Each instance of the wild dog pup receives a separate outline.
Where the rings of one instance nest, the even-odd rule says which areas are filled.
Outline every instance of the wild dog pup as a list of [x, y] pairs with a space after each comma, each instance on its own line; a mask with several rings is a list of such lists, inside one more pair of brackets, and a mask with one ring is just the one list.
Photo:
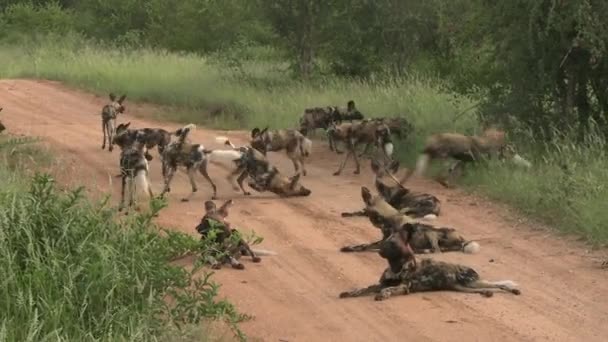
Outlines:
[[[441, 206], [438, 198], [430, 194], [412, 192], [401, 184], [409, 175], [409, 170], [399, 168], [399, 162], [395, 160], [388, 166], [372, 158], [371, 164], [371, 168], [374, 174], [374, 184], [379, 194], [388, 204], [396, 209], [401, 213], [414, 218], [434, 219], [439, 215]], [[342, 212], [341, 217], [367, 216], [366, 208], [355, 212]]]
[[300, 174], [297, 174], [291, 177], [286, 177], [280, 174], [279, 170], [275, 167], [271, 167], [269, 171], [261, 173], [250, 174], [251, 178], [249, 184], [250, 187], [259, 192], [270, 191], [282, 197], [295, 197], [310, 196], [311, 191], [299, 183]]
[[375, 144], [377, 148], [383, 152], [384, 157], [391, 160], [393, 151], [393, 144], [391, 138], [391, 133], [389, 127], [381, 122], [369, 120], [365, 120], [359, 123], [346, 123], [331, 129], [328, 133], [331, 137], [333, 144], [340, 140], [346, 142], [347, 148], [347, 153], [342, 163], [339, 168], [334, 174], [334, 176], [340, 175], [352, 153], [356, 165], [355, 174], [360, 174], [360, 166], [356, 151], [356, 147], [362, 144]]
[[163, 174], [165, 186], [161, 195], [170, 192], [170, 184], [178, 167], [185, 167], [192, 187], [192, 191], [189, 197], [181, 199], [184, 201], [189, 201], [189, 199], [198, 189], [194, 177], [197, 169], [212, 186], [213, 192], [212, 199], [216, 199], [217, 195], [217, 187], [208, 175], [207, 170], [208, 156], [212, 150], [205, 149], [203, 145], [199, 144], [192, 144], [189, 139], [189, 134], [196, 126], [193, 124], [189, 124], [175, 131], [177, 139], [169, 143], [163, 152], [161, 159], [163, 170]]
[[119, 113], [124, 113], [125, 109], [123, 103], [126, 98], [126, 94], [124, 94], [116, 101], [116, 95], [110, 92], [109, 96], [111, 103], [105, 105], [102, 109], [101, 115], [102, 119], [102, 123], [103, 139], [102, 149], [105, 149], [106, 140], [108, 144], [110, 153], [113, 149], [113, 145], [112, 142], [116, 127], [115, 128], [116, 119]]
[[[0, 133], [2, 133], [6, 128], [4, 124], [0, 121]], [[0, 112], [2, 112], [3, 108], [4, 107], [0, 107]]]
[[210, 263], [213, 269], [220, 269], [223, 264], [230, 264], [233, 268], [243, 270], [245, 267], [239, 260], [241, 256], [250, 256], [253, 262], [257, 263], [261, 262], [261, 258], [255, 254], [266, 255], [277, 255], [274, 252], [261, 250], [257, 251], [251, 248], [247, 242], [242, 239], [237, 229], [231, 228], [231, 224], [225, 219], [228, 215], [228, 208], [233, 205], [233, 200], [228, 200], [218, 209], [213, 201], [205, 201], [205, 214], [196, 229], [203, 241], [209, 238], [214, 228], [219, 230], [212, 241], [219, 245], [218, 251], [212, 250], [208, 256], [206, 261]]
[[274, 152], [282, 150], [286, 150], [287, 156], [292, 162], [294, 166], [296, 174], [299, 174], [301, 169], [302, 175], [306, 176], [307, 172], [305, 167], [304, 160], [310, 155], [312, 147], [312, 141], [297, 130], [293, 129], [268, 130], [268, 126], [262, 130], [256, 127], [251, 131], [251, 146], [265, 155], [269, 152]]
[[419, 292], [440, 291], [453, 291], [469, 293], [477, 293], [487, 297], [492, 297], [495, 291], [501, 290], [517, 295], [521, 294], [517, 284], [511, 280], [497, 281], [482, 280], [479, 275], [473, 268], [463, 265], [432, 260], [426, 258], [418, 263], [408, 247], [410, 233], [407, 229], [394, 232], [380, 247], [379, 255], [388, 261], [389, 266], [383, 273], [378, 283], [365, 288], [340, 293], [339, 298], [359, 297], [374, 294], [377, 301], [384, 300], [396, 295], [406, 295]]
[[442, 133], [431, 135], [427, 140], [423, 152], [418, 158], [414, 175], [422, 177], [427, 168], [429, 163], [435, 159], [443, 159], [452, 158], [457, 160], [448, 170], [448, 178], [440, 183], [448, 187], [454, 177], [456, 171], [461, 172], [465, 163], [477, 162], [486, 157], [491, 157], [496, 154], [501, 159], [508, 159], [521, 166], [530, 167], [530, 163], [516, 153], [513, 147], [506, 144], [504, 131], [491, 128], [484, 131], [483, 136], [467, 136], [456, 133]]
[[439, 253], [453, 251], [461, 251], [468, 254], [477, 253], [480, 248], [479, 243], [472, 241], [467, 241], [457, 233], [455, 229], [445, 227], [437, 228], [430, 225], [417, 222], [408, 216], [401, 213], [396, 209], [390, 205], [380, 196], [373, 196], [368, 188], [362, 186], [361, 190], [362, 198], [366, 206], [365, 210], [369, 219], [373, 226], [381, 230], [382, 234], [382, 239], [378, 241], [365, 244], [346, 246], [340, 249], [343, 252], [359, 252], [377, 250], [382, 244], [395, 230], [406, 229], [412, 234], [408, 241], [414, 253]]
[[147, 151], [144, 143], [136, 139], [131, 145], [125, 147], [121, 152], [120, 158], [121, 182], [121, 199], [119, 207], [120, 212], [124, 207], [126, 186], [128, 187], [129, 207], [133, 206], [138, 192], [138, 190], [146, 191], [151, 199], [154, 197], [150, 184], [149, 175], [149, 168], [146, 156]]
[[304, 113], [300, 120], [300, 131], [305, 137], [310, 132], [315, 130], [321, 128], [327, 131], [331, 124], [340, 123], [343, 121], [363, 120], [364, 116], [360, 111], [358, 111], [353, 100], [348, 101], [346, 109], [332, 106], [324, 107], [317, 107], [305, 109]]
[[171, 133], [161, 128], [150, 128], [130, 129], [130, 122], [122, 123], [117, 126], [115, 135], [112, 140], [112, 144], [118, 145], [121, 149], [133, 143], [137, 139], [144, 143], [146, 147], [146, 157], [148, 161], [152, 160], [152, 156], [148, 152], [148, 150], [157, 147], [159, 155], [162, 156], [164, 150], [171, 141]]

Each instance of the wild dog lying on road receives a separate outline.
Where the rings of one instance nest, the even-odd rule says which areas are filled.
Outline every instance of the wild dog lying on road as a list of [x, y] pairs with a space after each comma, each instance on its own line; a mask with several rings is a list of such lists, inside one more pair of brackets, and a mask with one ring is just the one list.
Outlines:
[[276, 253], [269, 251], [252, 249], [247, 242], [243, 240], [237, 229], [231, 228], [231, 224], [225, 219], [228, 215], [228, 208], [233, 204], [233, 200], [228, 200], [218, 209], [213, 201], [205, 201], [205, 208], [206, 213], [196, 229], [201, 236], [201, 240], [205, 241], [206, 239], [211, 238], [211, 234], [214, 229], [218, 229], [217, 235], [214, 236], [213, 242], [219, 245], [218, 250], [212, 250], [206, 259], [214, 269], [220, 269], [223, 264], [229, 264], [236, 269], [244, 269], [245, 267], [239, 260], [241, 256], [251, 256], [253, 263], [259, 263], [262, 259], [256, 254], [263, 255], [276, 255]]
[[157, 128], [151, 128], [129, 129], [131, 122], [119, 124], [116, 129], [115, 135], [112, 140], [112, 144], [118, 145], [121, 149], [132, 144], [137, 139], [144, 143], [146, 147], [146, 157], [148, 160], [152, 160], [151, 154], [150, 156], [147, 150], [157, 147], [159, 155], [162, 157], [163, 151], [171, 141], [171, 133], [163, 129]]
[[379, 255], [388, 261], [389, 266], [383, 273], [378, 283], [365, 288], [340, 293], [339, 298], [346, 298], [357, 297], [375, 294], [374, 300], [385, 300], [396, 295], [406, 295], [419, 292], [440, 291], [453, 291], [469, 293], [477, 293], [487, 297], [492, 297], [495, 291], [500, 290], [517, 295], [521, 294], [516, 283], [510, 280], [498, 281], [492, 281], [482, 280], [479, 275], [473, 268], [463, 265], [438, 261], [430, 259], [424, 259], [417, 264], [415, 258], [408, 246], [410, 233], [405, 230], [400, 230], [393, 233], [381, 246]]
[[409, 239], [409, 243], [414, 253], [438, 253], [452, 251], [461, 251], [468, 254], [478, 253], [480, 247], [478, 243], [473, 241], [467, 241], [457, 233], [455, 229], [446, 227], [436, 228], [431, 225], [420, 223], [401, 213], [389, 204], [380, 196], [373, 196], [368, 188], [362, 186], [361, 191], [363, 200], [366, 206], [365, 210], [370, 221], [375, 227], [381, 230], [383, 236], [381, 240], [371, 243], [341, 247], [341, 252], [357, 252], [377, 250], [388, 237], [395, 231], [402, 229], [407, 229], [411, 234]]
[[268, 126], [262, 130], [256, 127], [251, 131], [251, 146], [265, 155], [269, 152], [275, 152], [285, 149], [288, 157], [293, 163], [296, 174], [300, 173], [300, 167], [303, 175], [306, 176], [307, 172], [304, 163], [304, 159], [310, 155], [312, 147], [312, 141], [298, 131], [294, 129], [268, 130]]
[[[2, 133], [6, 128], [2, 122], [0, 120], [0, 133]], [[0, 107], [0, 113], [3, 109], [3, 107]]]
[[353, 100], [348, 101], [346, 109], [332, 106], [324, 107], [306, 108], [300, 120], [300, 127], [299, 131], [305, 136], [310, 132], [320, 128], [327, 130], [332, 124], [338, 124], [344, 121], [363, 120], [364, 118], [363, 114], [359, 111], [357, 109]]
[[[388, 167], [378, 161], [373, 159], [371, 162], [371, 168], [375, 175], [374, 183], [377, 190], [381, 197], [391, 206], [398, 210], [399, 212], [411, 217], [431, 219], [439, 216], [441, 204], [438, 198], [429, 194], [412, 192], [401, 184], [409, 175], [409, 170], [403, 169], [399, 170], [399, 162], [395, 160]], [[356, 212], [342, 212], [341, 217], [367, 216], [366, 208]]]
[[431, 135], [427, 140], [423, 152], [418, 159], [414, 173], [417, 177], [421, 177], [432, 160], [452, 158], [457, 160], [449, 169], [448, 174], [448, 179], [441, 183], [444, 185], [449, 186], [457, 170], [461, 171], [465, 163], [476, 162], [486, 157], [490, 157], [497, 154], [500, 159], [508, 159], [519, 165], [530, 167], [530, 163], [517, 154], [512, 146], [506, 144], [504, 131], [490, 128], [484, 131], [483, 136], [467, 136], [456, 133], [442, 133]]
[[130, 145], [125, 147], [121, 152], [120, 158], [121, 182], [121, 199], [119, 207], [120, 212], [124, 207], [126, 186], [128, 187], [129, 207], [133, 206], [138, 192], [138, 190], [146, 191], [152, 200], [154, 196], [150, 185], [149, 174], [149, 170], [148, 161], [146, 157], [147, 151], [144, 143], [137, 140]]
[[250, 187], [259, 192], [270, 191], [282, 197], [286, 197], [309, 196], [312, 192], [299, 183], [300, 174], [297, 174], [291, 177], [287, 177], [280, 174], [279, 170], [275, 167], [271, 167], [269, 171], [262, 173], [250, 174], [251, 178], [249, 184]]
[[126, 95], [122, 95], [117, 101], [115, 96], [112, 92], [109, 95], [111, 102], [103, 107], [101, 112], [102, 122], [103, 140], [102, 149], [105, 149], [106, 140], [108, 144], [110, 153], [113, 149], [113, 145], [112, 142], [116, 127], [115, 126], [117, 115], [120, 113], [124, 113], [125, 109], [123, 103], [126, 98]]
[[391, 138], [391, 132], [388, 126], [379, 121], [365, 120], [358, 123], [347, 123], [334, 127], [329, 130], [328, 134], [334, 145], [336, 141], [342, 141], [346, 143], [347, 151], [345, 158], [339, 168], [334, 174], [335, 176], [340, 175], [352, 153], [356, 166], [355, 174], [360, 174], [360, 165], [356, 151], [356, 147], [362, 144], [375, 144], [377, 148], [383, 152], [384, 157], [390, 160], [393, 152], [393, 144]]

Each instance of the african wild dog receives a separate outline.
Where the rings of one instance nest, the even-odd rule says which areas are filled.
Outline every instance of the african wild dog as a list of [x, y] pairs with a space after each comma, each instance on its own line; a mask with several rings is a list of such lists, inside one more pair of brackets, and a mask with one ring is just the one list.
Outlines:
[[413, 293], [436, 291], [452, 291], [468, 293], [477, 293], [487, 297], [492, 297], [495, 291], [501, 290], [517, 295], [521, 294], [517, 284], [511, 280], [495, 281], [482, 280], [479, 275], [473, 268], [463, 265], [438, 261], [426, 258], [418, 262], [408, 246], [411, 235], [406, 229], [393, 232], [389, 238], [384, 241], [380, 247], [379, 255], [388, 261], [389, 267], [385, 269], [378, 283], [368, 287], [340, 293], [339, 298], [350, 298], [375, 294], [374, 299], [378, 301], [387, 299], [396, 295], [407, 295]]
[[138, 190], [146, 191], [152, 200], [154, 196], [151, 187], [149, 177], [149, 168], [146, 156], [147, 151], [144, 143], [140, 141], [135, 141], [134, 143], [126, 147], [121, 151], [120, 158], [120, 167], [122, 180], [121, 183], [121, 199], [119, 207], [120, 212], [124, 207], [126, 186], [128, 187], [129, 207], [133, 206]]
[[406, 119], [402, 117], [386, 117], [384, 118], [372, 118], [369, 120], [379, 121], [387, 125], [389, 128], [392, 134], [396, 135], [400, 139], [406, 139], [413, 132], [414, 128], [412, 124]]
[[123, 103], [126, 98], [126, 94], [122, 95], [117, 101], [116, 96], [112, 93], [110, 93], [109, 96], [111, 103], [104, 106], [101, 113], [102, 121], [103, 140], [102, 149], [105, 149], [106, 140], [108, 144], [110, 153], [113, 149], [113, 145], [112, 142], [116, 127], [115, 128], [116, 119], [119, 113], [124, 113], [125, 109]]
[[[211, 238], [213, 242], [220, 245], [219, 250], [211, 249], [206, 261], [210, 263], [213, 269], [220, 269], [223, 264], [229, 264], [236, 269], [244, 269], [245, 267], [239, 260], [241, 256], [251, 256], [253, 263], [259, 263], [262, 259], [257, 255], [276, 255], [274, 251], [269, 251], [252, 249], [247, 242], [243, 240], [237, 229], [231, 228], [231, 224], [225, 219], [228, 215], [228, 208], [233, 205], [233, 200], [228, 200], [218, 209], [213, 201], [205, 201], [205, 214], [198, 226], [197, 225], [196, 230], [201, 236], [201, 240], [204, 241]], [[214, 228], [219, 230], [216, 235], [212, 237], [211, 235]]]
[[338, 140], [344, 141], [347, 146], [347, 153], [339, 168], [334, 174], [334, 176], [340, 175], [352, 153], [356, 166], [355, 174], [360, 174], [360, 165], [356, 151], [356, 147], [363, 143], [367, 145], [374, 144], [383, 152], [383, 156], [390, 160], [393, 152], [393, 144], [391, 138], [391, 133], [389, 127], [381, 122], [368, 120], [357, 123], [345, 123], [339, 126], [333, 127], [328, 133], [334, 143]]
[[309, 108], [305, 109], [304, 113], [300, 120], [300, 127], [299, 131], [305, 136], [310, 132], [320, 128], [327, 130], [333, 124], [340, 123], [343, 121], [363, 120], [364, 118], [363, 114], [359, 111], [357, 109], [353, 100], [348, 101], [346, 109], [333, 106]]
[[151, 128], [129, 129], [131, 122], [119, 124], [116, 129], [115, 135], [112, 140], [112, 144], [118, 145], [121, 149], [132, 144], [136, 139], [144, 143], [146, 147], [147, 159], [152, 161], [152, 158], [149, 154], [148, 150], [157, 147], [159, 155], [162, 157], [163, 151], [171, 141], [171, 133], [163, 129], [157, 128]]
[[259, 192], [269, 191], [278, 195], [281, 197], [303, 197], [311, 195], [311, 191], [299, 183], [299, 181], [301, 174], [297, 174], [291, 177], [287, 177], [280, 174], [279, 170], [275, 167], [272, 167], [270, 171], [253, 175], [250, 175], [251, 178], [249, 182], [250, 187]]
[[297, 130], [293, 129], [268, 130], [268, 126], [262, 130], [256, 127], [251, 131], [251, 146], [261, 152], [265, 155], [269, 152], [275, 152], [285, 149], [288, 157], [293, 163], [297, 175], [301, 172], [305, 177], [307, 173], [305, 166], [304, 159], [310, 155], [312, 147], [312, 141]]
[[[0, 121], [0, 133], [2, 133], [6, 128], [4, 124]], [[3, 109], [3, 107], [0, 107], [0, 113]]]
[[[430, 194], [413, 192], [402, 185], [403, 181], [409, 174], [409, 170], [403, 169], [399, 170], [399, 162], [395, 160], [388, 167], [373, 158], [371, 164], [371, 168], [375, 176], [374, 183], [379, 194], [388, 204], [407, 216], [418, 218], [433, 219], [439, 215], [441, 206], [438, 198]], [[356, 212], [342, 212], [341, 217], [367, 216], [366, 208]]]
[[485, 157], [490, 157], [497, 154], [500, 159], [510, 159], [515, 163], [527, 167], [531, 167], [530, 163], [517, 154], [512, 146], [506, 144], [504, 131], [491, 128], [484, 131], [483, 135], [479, 136], [466, 136], [462, 134], [454, 133], [440, 133], [432, 135], [428, 138], [422, 153], [418, 159], [414, 175], [421, 177], [432, 160], [452, 158], [457, 160], [448, 170], [448, 178], [440, 183], [448, 187], [453, 179], [456, 171], [461, 171], [465, 163], [476, 162], [481, 160]]
[[455, 229], [446, 227], [436, 228], [430, 225], [417, 222], [406, 215], [402, 214], [396, 209], [390, 205], [380, 196], [373, 196], [368, 188], [362, 186], [361, 190], [362, 198], [366, 206], [365, 210], [371, 223], [382, 232], [382, 239], [376, 242], [364, 244], [347, 246], [341, 248], [341, 252], [358, 252], [375, 250], [379, 248], [382, 244], [394, 231], [407, 228], [411, 233], [409, 243], [415, 253], [437, 253], [453, 251], [461, 251], [468, 254], [478, 253], [480, 247], [478, 243], [473, 241], [467, 241], [457, 233]]

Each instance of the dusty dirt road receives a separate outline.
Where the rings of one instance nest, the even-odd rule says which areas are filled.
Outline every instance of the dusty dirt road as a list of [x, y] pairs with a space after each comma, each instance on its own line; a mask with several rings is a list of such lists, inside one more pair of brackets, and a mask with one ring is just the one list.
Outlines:
[[[341, 300], [336, 297], [342, 291], [375, 283], [385, 267], [383, 260], [374, 253], [345, 254], [338, 251], [345, 244], [373, 241], [380, 235], [364, 218], [341, 219], [340, 212], [361, 209], [360, 185], [371, 186], [371, 177], [367, 160], [361, 176], [352, 175], [353, 166], [348, 167], [340, 178], [331, 175], [340, 161], [327, 150], [326, 142], [315, 142], [304, 184], [314, 192], [307, 198], [280, 199], [269, 193], [256, 194], [247, 199], [233, 190], [224, 179], [226, 171], [212, 166], [210, 172], [218, 184], [220, 199], [233, 198], [236, 202], [229, 219], [240, 226], [254, 230], [265, 238], [260, 247], [277, 251], [279, 256], [267, 257], [258, 265], [245, 260], [246, 271], [224, 268], [215, 277], [222, 285], [221, 293], [234, 302], [240, 310], [256, 317], [241, 326], [250, 337], [267, 341], [605, 341], [608, 336], [608, 274], [593, 267], [594, 257], [579, 243], [553, 236], [545, 230], [511, 220], [506, 221], [500, 208], [454, 190], [446, 190], [431, 182], [417, 182], [409, 185], [415, 190], [433, 193], [443, 201], [443, 214], [435, 223], [458, 228], [468, 239], [482, 239], [480, 254], [449, 253], [432, 257], [468, 264], [477, 269], [484, 279], [513, 279], [521, 285], [523, 295], [499, 294], [489, 299], [476, 295], [446, 292], [417, 294], [375, 303], [371, 297]], [[69, 89], [54, 82], [22, 80], [2, 80], [0, 84], [0, 106], [5, 107], [1, 117], [9, 132], [43, 137], [64, 162], [58, 177], [63, 181], [87, 185], [91, 190], [111, 191], [117, 202], [119, 191], [118, 179], [111, 179], [118, 171], [118, 149], [111, 153], [101, 149], [100, 109], [107, 99]], [[187, 178], [182, 172], [174, 179], [170, 205], [161, 215], [158, 222], [192, 234], [203, 212], [203, 201], [210, 197], [210, 188], [200, 175], [197, 179], [200, 189], [191, 202], [183, 203], [178, 200], [190, 192]], [[154, 117], [155, 107], [134, 104], [127, 99], [127, 115], [119, 117], [119, 122], [130, 121], [134, 127], [161, 127], [175, 130], [179, 125], [136, 119], [131, 115]], [[193, 134], [193, 140], [216, 148], [215, 135], [228, 135], [240, 144], [247, 142], [247, 133], [212, 131], [199, 128]], [[162, 190], [160, 167], [156, 158], [151, 164], [154, 191]], [[292, 173], [292, 166], [282, 153], [271, 153], [271, 157], [285, 173]]]

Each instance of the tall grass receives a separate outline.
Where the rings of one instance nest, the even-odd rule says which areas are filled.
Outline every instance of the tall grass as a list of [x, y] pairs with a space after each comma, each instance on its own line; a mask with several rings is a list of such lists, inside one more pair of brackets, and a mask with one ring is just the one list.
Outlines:
[[[143, 49], [134, 50], [109, 48], [75, 39], [46, 40], [18, 47], [6, 45], [0, 53], [0, 76], [5, 77], [33, 77], [57, 80], [101, 94], [111, 91], [126, 92], [131, 100], [142, 100], [170, 106], [175, 109], [166, 112], [165, 119], [203, 123], [225, 128], [252, 128], [256, 126], [269, 126], [273, 128], [295, 127], [304, 107], [344, 104], [353, 98], [362, 112], [368, 116], [405, 116], [415, 125], [415, 135], [399, 146], [398, 151], [405, 164], [411, 167], [426, 137], [431, 133], [449, 131], [471, 134], [480, 132], [474, 109], [454, 121], [457, 114], [475, 104], [475, 99], [450, 93], [443, 81], [411, 73], [407, 78], [360, 81], [327, 77], [320, 77], [309, 82], [294, 81], [285, 72], [287, 66], [268, 49], [251, 54], [244, 56], [230, 52], [220, 55], [204, 57]], [[461, 182], [467, 187], [509, 204], [564, 231], [579, 233], [593, 243], [608, 242], [608, 231], [603, 225], [602, 199], [607, 197], [608, 163], [605, 159], [602, 144], [575, 145], [567, 134], [552, 143], [537, 142], [529, 135], [514, 141], [521, 153], [535, 164], [534, 168], [526, 170], [498, 163], [470, 170]]]
[[[246, 317], [237, 313], [229, 302], [216, 300], [218, 286], [207, 276], [200, 279], [194, 274], [198, 269], [190, 271], [169, 264], [170, 258], [197, 247], [197, 241], [186, 235], [174, 232], [162, 237], [151, 219], [164, 205], [160, 202], [154, 202], [152, 212], [118, 220], [113, 209], [106, 207], [105, 202], [93, 203], [83, 196], [82, 188], [71, 191], [60, 191], [50, 176], [42, 174], [25, 177], [19, 168], [10, 169], [4, 164], [0, 169], [0, 289], [0, 341], [125, 341], [180, 340], [191, 335], [193, 327], [207, 320], [220, 319], [227, 321], [237, 335], [243, 337], [236, 324]], [[19, 144], [13, 140], [1, 140], [0, 145], [3, 160], [10, 160], [15, 156], [13, 148]], [[195, 340], [213, 340], [204, 329], [198, 329]], [[36, 148], [21, 151], [22, 156]]]

